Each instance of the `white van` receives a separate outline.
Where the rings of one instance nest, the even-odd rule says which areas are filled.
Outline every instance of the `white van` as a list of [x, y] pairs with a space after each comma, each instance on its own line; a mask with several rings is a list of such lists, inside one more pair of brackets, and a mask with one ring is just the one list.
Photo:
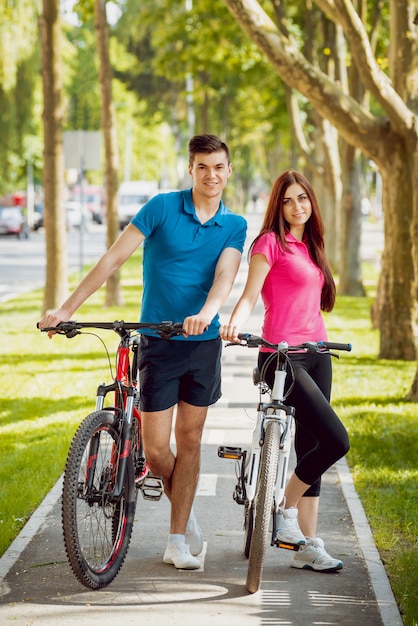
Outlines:
[[120, 184], [118, 195], [118, 209], [119, 225], [121, 229], [125, 228], [134, 216], [145, 203], [151, 198], [158, 193], [158, 181], [126, 181]]

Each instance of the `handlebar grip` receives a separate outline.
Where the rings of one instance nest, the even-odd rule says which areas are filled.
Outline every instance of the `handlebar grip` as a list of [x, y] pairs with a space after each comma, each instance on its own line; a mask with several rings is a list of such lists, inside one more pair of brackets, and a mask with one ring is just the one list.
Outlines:
[[77, 322], [72, 320], [67, 321], [69, 322], [59, 322], [56, 326], [52, 327], [39, 327], [39, 321], [36, 325], [38, 329], [42, 332], [47, 332], [54, 331], [54, 332], [62, 335], [66, 335], [66, 337], [70, 339], [81, 333], [77, 328]]
[[352, 349], [352, 344], [348, 343], [349, 344], [334, 342], [329, 342], [322, 341], [318, 342], [319, 347], [320, 346], [324, 346], [328, 349], [333, 350], [337, 350], [346, 351], [350, 352]]
[[241, 341], [245, 341], [246, 343], [247, 344], [242, 344], [250, 348], [257, 348], [266, 343], [262, 338], [256, 335], [254, 335], [250, 333], [238, 333], [237, 337]]
[[63, 329], [63, 327], [62, 325], [66, 323], [62, 322], [61, 322], [54, 327], [41, 327], [39, 326], [39, 322], [37, 322], [36, 325], [37, 329], [38, 329], [42, 332], [46, 332], [54, 330], [58, 331]]
[[[183, 331], [183, 322], [177, 322], [172, 324], [173, 329], [177, 331]], [[205, 329], [206, 332], [207, 328], [207, 326]]]

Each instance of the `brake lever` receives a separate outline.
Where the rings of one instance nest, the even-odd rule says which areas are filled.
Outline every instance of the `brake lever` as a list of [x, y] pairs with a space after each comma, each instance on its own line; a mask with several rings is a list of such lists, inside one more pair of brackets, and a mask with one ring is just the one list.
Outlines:
[[65, 334], [68, 339], [70, 339], [76, 336], [77, 335], [82, 334], [81, 331], [75, 328], [72, 329], [67, 331], [62, 331], [61, 335], [62, 334]]

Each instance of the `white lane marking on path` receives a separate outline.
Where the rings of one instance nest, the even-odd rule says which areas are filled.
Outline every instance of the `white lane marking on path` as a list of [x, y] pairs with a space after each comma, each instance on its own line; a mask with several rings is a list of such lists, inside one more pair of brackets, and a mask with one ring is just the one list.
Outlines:
[[216, 488], [217, 484], [218, 476], [217, 474], [204, 474], [204, 473], [200, 475], [198, 484], [196, 492], [196, 496], [216, 496]]

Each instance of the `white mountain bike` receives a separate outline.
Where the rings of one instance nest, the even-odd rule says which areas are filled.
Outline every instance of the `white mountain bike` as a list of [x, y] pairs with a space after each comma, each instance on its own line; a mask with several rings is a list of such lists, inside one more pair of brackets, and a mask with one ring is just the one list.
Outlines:
[[[244, 554], [249, 559], [246, 586], [249, 593], [255, 593], [260, 587], [264, 564], [268, 535], [271, 534], [271, 546], [297, 551], [300, 545], [279, 541], [276, 535], [276, 519], [284, 496], [292, 439], [295, 408], [283, 404], [294, 386], [294, 370], [288, 352], [307, 352], [337, 356], [330, 350], [340, 350], [351, 351], [351, 344], [328, 342], [307, 342], [291, 347], [284, 341], [277, 344], [273, 344], [255, 335], [244, 333], [238, 336], [241, 342], [227, 345], [240, 345], [254, 348], [262, 346], [275, 350], [261, 369], [255, 368], [253, 374], [254, 385], [258, 385], [260, 397], [250, 451], [237, 447], [220, 446], [217, 454], [222, 458], [237, 460], [237, 482], [233, 496], [234, 500], [245, 507], [244, 516]], [[271, 391], [263, 378], [270, 359], [277, 358], [273, 388]], [[291, 382], [285, 393], [285, 382], [288, 370], [291, 375]], [[270, 396], [269, 402], [263, 402], [262, 397], [267, 392]]]

